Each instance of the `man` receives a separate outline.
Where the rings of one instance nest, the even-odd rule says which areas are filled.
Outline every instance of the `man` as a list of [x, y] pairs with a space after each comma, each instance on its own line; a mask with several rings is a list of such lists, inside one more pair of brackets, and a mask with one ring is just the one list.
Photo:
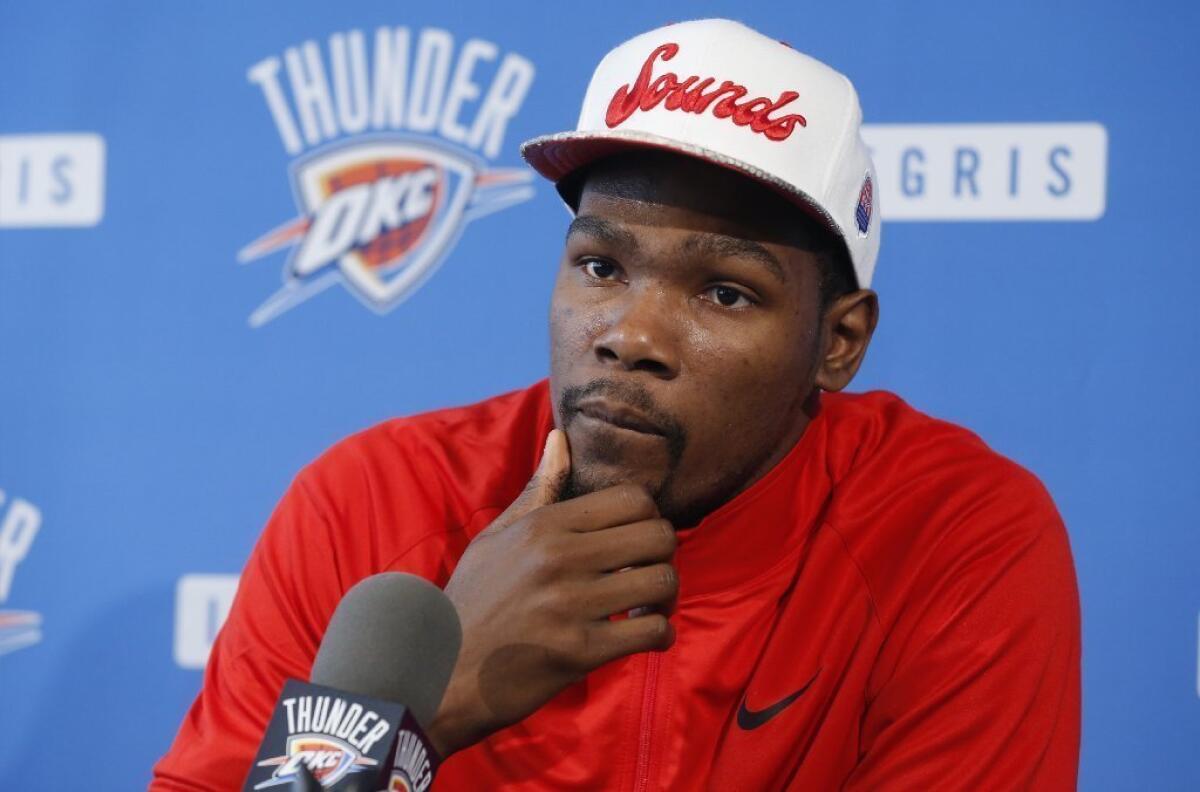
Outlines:
[[225, 789], [241, 784], [284, 678], [306, 678], [331, 612], [352, 583], [385, 569], [414, 572], [444, 587], [463, 621], [464, 646], [430, 736], [448, 758], [434, 788], [907, 790], [1066, 789], [1074, 787], [1079, 735], [1079, 635], [1077, 595], [1065, 530], [1039, 482], [966, 431], [924, 416], [888, 393], [840, 396], [863, 360], [879, 311], [869, 284], [880, 240], [872, 165], [859, 133], [860, 113], [852, 85], [830, 68], [736, 23], [710, 20], [668, 26], [623, 43], [599, 64], [576, 131], [528, 142], [522, 152], [574, 209], [551, 305], [550, 381], [478, 404], [385, 423], [340, 443], [302, 473], [278, 507], [245, 570], [237, 600], [209, 661], [203, 690], [156, 773], [155, 789]]

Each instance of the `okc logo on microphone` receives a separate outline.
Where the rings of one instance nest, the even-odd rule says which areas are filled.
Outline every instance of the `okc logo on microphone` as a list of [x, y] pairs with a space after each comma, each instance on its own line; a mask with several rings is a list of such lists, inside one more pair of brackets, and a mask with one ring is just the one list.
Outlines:
[[435, 760], [427, 750], [425, 741], [410, 729], [401, 729], [397, 737], [393, 768], [386, 792], [426, 792], [433, 780], [434, 764]]
[[270, 780], [257, 784], [256, 789], [269, 787], [291, 782], [300, 772], [301, 767], [307, 768], [314, 778], [323, 787], [332, 786], [352, 771], [368, 769], [376, 764], [373, 760], [361, 756], [359, 752], [340, 740], [322, 735], [295, 735], [288, 738], [284, 755], [260, 762], [260, 766], [278, 765]]
[[[290, 165], [291, 188], [300, 216], [271, 230], [241, 250], [237, 258], [244, 264], [288, 247], [293, 248], [283, 271], [283, 286], [251, 313], [250, 325], [258, 327], [338, 282], [380, 314], [401, 303], [431, 276], [448, 255], [468, 222], [532, 198], [531, 172], [524, 168], [491, 168], [487, 162], [499, 154], [508, 123], [519, 110], [534, 75], [532, 63], [516, 53], [501, 54], [495, 43], [470, 38], [457, 49], [448, 31], [432, 28], [413, 33], [403, 26], [376, 30], [368, 69], [366, 35], [356, 30], [331, 35], [326, 51], [311, 41], [285, 50], [283, 58], [269, 57], [249, 69], [249, 80], [259, 86], [287, 152], [298, 155]], [[287, 85], [281, 77], [281, 64], [286, 65]]]

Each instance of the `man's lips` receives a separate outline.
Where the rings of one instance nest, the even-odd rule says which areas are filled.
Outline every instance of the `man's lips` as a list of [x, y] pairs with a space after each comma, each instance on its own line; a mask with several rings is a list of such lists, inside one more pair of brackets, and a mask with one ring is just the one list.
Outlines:
[[620, 428], [651, 435], [665, 435], [665, 430], [636, 409], [623, 404], [602, 399], [589, 399], [580, 403], [577, 408], [579, 413], [590, 418], [604, 422]]

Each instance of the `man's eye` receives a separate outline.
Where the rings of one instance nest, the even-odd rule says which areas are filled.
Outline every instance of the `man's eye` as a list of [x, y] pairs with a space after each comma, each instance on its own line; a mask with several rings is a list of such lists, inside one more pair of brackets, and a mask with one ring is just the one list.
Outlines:
[[599, 259], [587, 259], [582, 264], [584, 271], [590, 276], [597, 279], [606, 280], [610, 279], [615, 275], [617, 270], [615, 265], [611, 262]]
[[753, 305], [754, 301], [743, 292], [731, 286], [719, 285], [708, 288], [704, 293], [709, 300], [723, 307], [736, 308], [741, 308]]

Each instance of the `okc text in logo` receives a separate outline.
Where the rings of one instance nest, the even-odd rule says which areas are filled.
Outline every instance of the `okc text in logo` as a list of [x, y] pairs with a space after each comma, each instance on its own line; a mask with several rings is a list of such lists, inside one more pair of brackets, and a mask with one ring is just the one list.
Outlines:
[[309, 41], [254, 64], [247, 75], [259, 87], [286, 151], [298, 157], [291, 164], [292, 189], [301, 216], [270, 231], [241, 251], [239, 260], [246, 263], [288, 246], [294, 248], [283, 272], [284, 285], [251, 315], [250, 325], [259, 326], [338, 281], [381, 314], [412, 294], [443, 262], [467, 222], [528, 199], [533, 193], [528, 169], [490, 168], [486, 163], [499, 155], [508, 125], [520, 108], [535, 74], [531, 62], [516, 53], [501, 54], [498, 45], [473, 37], [457, 48], [449, 31], [431, 28], [415, 32], [403, 27], [377, 29], [370, 48], [365, 33], [355, 30], [331, 35], [326, 50]]

